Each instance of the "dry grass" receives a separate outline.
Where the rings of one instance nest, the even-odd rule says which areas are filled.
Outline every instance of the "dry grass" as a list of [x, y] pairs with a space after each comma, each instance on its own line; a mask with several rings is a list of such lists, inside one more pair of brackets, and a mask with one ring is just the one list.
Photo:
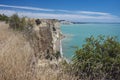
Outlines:
[[50, 62], [52, 61], [44, 60], [38, 61], [38, 63], [34, 68], [31, 61], [33, 60], [33, 54], [34, 52], [32, 48], [31, 48], [29, 43], [25, 37], [23, 37], [23, 35], [18, 32], [15, 32], [9, 29], [9, 25], [4, 23], [5, 22], [0, 22], [0, 80], [77, 80], [71, 76], [68, 75], [64, 73], [60, 67], [58, 66], [58, 62], [56, 61]]
[[18, 33], [14, 33], [13, 31], [8, 29], [8, 25], [3, 23], [4, 22], [0, 23], [0, 80], [29, 80], [31, 72], [30, 67], [30, 61], [33, 51], [30, 47], [29, 43], [26, 40], [22, 35]]
[[62, 67], [58, 61], [52, 60], [54, 61], [44, 60], [39, 60], [38, 62], [37, 69], [36, 80], [77, 80], [75, 76], [74, 78], [71, 74], [71, 76], [65, 73], [64, 72], [61, 67]]

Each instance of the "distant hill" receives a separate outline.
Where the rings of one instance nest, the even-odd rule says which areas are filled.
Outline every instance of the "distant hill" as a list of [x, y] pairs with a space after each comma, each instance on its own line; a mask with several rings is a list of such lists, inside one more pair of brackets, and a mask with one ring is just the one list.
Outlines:
[[120, 24], [119, 22], [71, 22], [74, 24]]
[[74, 24], [72, 22], [64, 20], [60, 20], [58, 21], [62, 24]]

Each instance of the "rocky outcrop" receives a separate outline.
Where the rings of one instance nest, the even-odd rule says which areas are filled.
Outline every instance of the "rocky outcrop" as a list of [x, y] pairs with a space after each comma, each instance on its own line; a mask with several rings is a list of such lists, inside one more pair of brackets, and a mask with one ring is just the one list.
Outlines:
[[61, 38], [60, 25], [59, 21], [55, 19], [29, 19], [31, 20], [26, 20], [31, 24], [33, 25], [31, 26], [32, 25], [28, 26], [28, 30], [29, 32], [27, 36], [29, 36], [29, 38], [28, 38], [32, 47], [33, 47], [35, 56], [36, 57], [39, 59], [43, 59], [42, 58], [53, 60], [51, 59], [59, 58], [60, 56], [60, 40]]

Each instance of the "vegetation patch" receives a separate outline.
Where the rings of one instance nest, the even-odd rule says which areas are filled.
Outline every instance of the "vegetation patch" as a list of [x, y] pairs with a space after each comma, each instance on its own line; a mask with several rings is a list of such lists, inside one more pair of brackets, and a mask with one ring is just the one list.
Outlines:
[[96, 40], [92, 35], [91, 37], [86, 39], [86, 44], [83, 45], [82, 48], [78, 48], [76, 51], [71, 63], [69, 64], [64, 62], [64, 65], [67, 67], [63, 70], [65, 70], [72, 75], [74, 75], [78, 77], [79, 77], [79, 79], [95, 80], [97, 79], [102, 80], [100, 79], [105, 80], [119, 80], [120, 78], [120, 44], [117, 39], [116, 37], [109, 37], [99, 36]]
[[9, 20], [9, 17], [3, 14], [0, 14], [0, 21], [5, 21], [7, 24]]
[[11, 16], [9, 21], [10, 27], [11, 28], [15, 30], [21, 31], [25, 29], [26, 24], [25, 17], [21, 18], [18, 18], [20, 17], [16, 14], [15, 14]]

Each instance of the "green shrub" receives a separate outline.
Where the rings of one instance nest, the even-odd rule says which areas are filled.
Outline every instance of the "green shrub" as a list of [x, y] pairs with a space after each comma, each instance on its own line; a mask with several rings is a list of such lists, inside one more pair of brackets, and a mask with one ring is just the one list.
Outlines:
[[20, 17], [16, 14], [15, 14], [10, 17], [10, 21], [8, 22], [10, 22], [10, 26], [12, 29], [17, 30], [19, 31], [24, 30], [24, 29], [26, 25], [25, 17], [21, 18], [18, 18]]
[[69, 67], [71, 69], [67, 69], [75, 75], [75, 76], [79, 76], [79, 78], [84, 79], [88, 79], [92, 80], [99, 79], [103, 79], [107, 80], [105, 79], [113, 80], [111, 79], [120, 80], [120, 44], [117, 40], [116, 37], [109, 37], [105, 38], [104, 36], [99, 36], [96, 40], [92, 35], [91, 37], [86, 39], [86, 44], [83, 45], [82, 48], [79, 49], [79, 47], [76, 51], [71, 64]]
[[0, 21], [6, 21], [7, 24], [9, 20], [9, 17], [3, 14], [0, 14]]

